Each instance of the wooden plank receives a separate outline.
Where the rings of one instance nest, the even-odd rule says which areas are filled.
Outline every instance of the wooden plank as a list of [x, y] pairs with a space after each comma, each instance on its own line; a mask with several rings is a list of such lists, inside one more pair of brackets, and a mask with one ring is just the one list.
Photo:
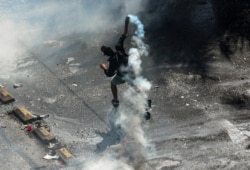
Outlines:
[[55, 139], [55, 137], [44, 127], [40, 127], [34, 130], [34, 134], [41, 140], [42, 140], [42, 142], [46, 143], [46, 144], [54, 141]]
[[73, 156], [69, 151], [67, 148], [63, 147], [64, 148], [59, 149], [59, 153], [60, 151], [62, 155], [63, 154], [66, 158], [72, 158]]
[[0, 88], [0, 99], [3, 104], [7, 104], [15, 101], [15, 100], [12, 96], [5, 88], [1, 87]]
[[14, 114], [24, 123], [29, 123], [35, 120], [36, 116], [35, 116], [28, 111], [24, 106], [22, 106], [18, 107], [18, 108], [14, 110]]
[[58, 150], [58, 154], [60, 158], [63, 162], [68, 163], [68, 162], [72, 157], [73, 159], [73, 156], [69, 150], [65, 147], [63, 147]]

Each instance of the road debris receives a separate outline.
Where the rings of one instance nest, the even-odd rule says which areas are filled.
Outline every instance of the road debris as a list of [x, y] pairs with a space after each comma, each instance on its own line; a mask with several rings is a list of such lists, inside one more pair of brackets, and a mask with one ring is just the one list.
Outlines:
[[25, 128], [28, 132], [31, 132], [33, 129], [32, 125], [26, 125]]
[[159, 86], [155, 85], [157, 86], [153, 86], [153, 88], [159, 88]]
[[21, 87], [22, 87], [24, 86], [20, 83], [15, 83], [14, 85], [13, 83], [13, 88], [16, 88], [14, 89]]
[[5, 88], [1, 87], [0, 88], [0, 100], [3, 104], [7, 104], [15, 101], [15, 100], [12, 96]]
[[72, 86], [76, 87], [79, 86], [75, 83], [73, 83]]
[[55, 155], [54, 156], [47, 154], [42, 158], [49, 160], [55, 159], [59, 159], [59, 156]]

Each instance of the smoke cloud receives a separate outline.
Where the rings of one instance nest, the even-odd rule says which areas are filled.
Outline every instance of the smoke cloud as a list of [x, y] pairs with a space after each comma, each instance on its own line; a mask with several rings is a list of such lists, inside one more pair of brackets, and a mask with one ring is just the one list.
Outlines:
[[108, 170], [135, 170], [126, 163], [120, 160], [119, 161], [115, 158], [112, 158], [107, 156], [105, 157], [104, 157], [90, 161], [85, 165], [84, 165], [83, 169], [86, 170], [101, 170], [99, 169]]
[[27, 51], [34, 47], [42, 45], [45, 42], [53, 42], [55, 45], [58, 40], [62, 45], [64, 43], [60, 41], [63, 37], [80, 34], [83, 41], [90, 41], [91, 38], [95, 38], [108, 31], [111, 32], [111, 30], [123, 23], [124, 17], [129, 13], [136, 14], [144, 10], [142, 7], [146, 5], [146, 0], [139, 0], [135, 1], [131, 0], [124, 1], [108, 0], [74, 0], [70, 1], [66, 0], [46, 0], [42, 1], [36, 0], [32, 1], [26, 0], [2, 0], [0, 3], [0, 20], [1, 36], [0, 40], [1, 50], [0, 56], [1, 62], [1, 72], [0, 78], [8, 78], [7, 73], [14, 70], [16, 66], [16, 62], [19, 60], [20, 56], [25, 57]]
[[144, 27], [142, 23], [136, 15], [142, 12], [147, 3], [147, 0], [128, 0], [124, 1], [110, 0], [53, 0], [46, 0], [42, 1], [36, 0], [32, 1], [26, 0], [4, 0], [0, 2], [0, 20], [1, 36], [0, 40], [1, 50], [0, 57], [1, 61], [0, 65], [1, 69], [0, 78], [6, 78], [10, 71], [14, 71], [19, 59], [25, 58], [28, 52], [34, 47], [41, 45], [46, 41], [53, 45], [66, 40], [62, 38], [76, 34], [80, 34], [82, 39], [87, 42], [93, 37], [96, 38], [102, 33], [109, 32], [116, 27], [124, 24], [125, 15], [130, 14], [130, 22], [136, 25], [136, 29], [135, 36], [131, 37], [135, 47], [129, 49], [129, 66], [133, 71], [135, 75], [132, 81], [135, 86], [129, 88], [124, 92], [123, 96], [125, 100], [125, 105], [121, 106], [116, 121], [116, 125], [121, 127], [123, 136], [120, 149], [116, 150], [116, 156], [105, 155], [94, 161], [88, 161], [84, 163], [84, 169], [91, 170], [99, 169], [108, 170], [129, 170], [140, 169], [140, 164], [146, 160], [146, 153], [145, 149], [148, 144], [142, 128], [142, 123], [148, 96], [147, 94], [151, 87], [151, 83], [145, 78], [141, 76], [142, 70], [141, 65], [142, 61], [141, 58], [148, 55], [147, 45], [143, 42], [144, 34]]
[[132, 82], [132, 86], [127, 89], [123, 94], [125, 101], [125, 105], [120, 105], [117, 114], [116, 124], [120, 126], [122, 130], [122, 139], [121, 143], [122, 149], [120, 150], [121, 154], [119, 155], [127, 155], [122, 157], [122, 159], [125, 159], [128, 165], [129, 165], [135, 169], [141, 169], [140, 165], [146, 162], [146, 148], [148, 144], [143, 131], [142, 122], [144, 118], [145, 110], [148, 97], [147, 93], [151, 87], [151, 83], [145, 78], [141, 76], [142, 69], [141, 66], [143, 56], [148, 55], [147, 48], [142, 39], [144, 36], [144, 27], [138, 17], [133, 15], [128, 15], [131, 22], [137, 26], [135, 33], [135, 35], [132, 39], [136, 47], [129, 49], [129, 55], [128, 70], [133, 71], [133, 77], [128, 76], [127, 78], [129, 82]]
[[[113, 133], [118, 133], [121, 139], [119, 144], [114, 148], [110, 148], [108, 153], [103, 153], [103, 155], [98, 157], [93, 160], [88, 160], [84, 161], [83, 165], [83, 169], [86, 170], [104, 169], [105, 170], [145, 170], [145, 164], [147, 161], [147, 147], [150, 145], [147, 140], [145, 136], [143, 128], [142, 123], [144, 119], [145, 110], [148, 97], [147, 93], [148, 93], [151, 87], [151, 83], [145, 78], [141, 75], [142, 71], [141, 65], [143, 56], [148, 55], [147, 48], [143, 41], [144, 33], [143, 26], [138, 17], [130, 15], [128, 16], [134, 18], [129, 21], [133, 24], [140, 24], [142, 25], [136, 25], [137, 29], [135, 35], [132, 39], [133, 43], [135, 46], [129, 50], [129, 59], [128, 70], [133, 71], [135, 75], [132, 77], [128, 76], [129, 82], [132, 82], [133, 85], [126, 90], [123, 94], [124, 99], [122, 103], [116, 111], [112, 111], [110, 117], [110, 124], [113, 129]], [[137, 34], [142, 32], [143, 34]]]
[[[34, 30], [39, 29], [39, 32], [37, 32], [37, 36], [48, 38], [47, 36], [55, 37], [67, 34], [67, 35], [78, 32], [81, 33], [91, 32], [92, 33], [100, 32], [104, 32], [112, 28], [116, 23], [121, 24], [124, 18], [129, 12], [136, 14], [141, 11], [142, 11], [142, 7], [145, 1], [139, 0], [135, 2], [131, 0], [126, 1], [106, 0], [74, 0], [70, 1], [64, 0], [53, 0], [37, 1], [39, 0], [31, 1], [22, 0], [10, 1], [5, 0], [0, 3], [0, 7], [3, 14], [1, 17], [6, 20], [11, 20], [17, 26], [19, 26], [20, 22], [24, 22], [34, 28]], [[21, 28], [17, 27], [15, 28], [21, 31], [25, 31], [26, 30]], [[9, 30], [10, 32], [13, 30]], [[23, 37], [24, 39], [27, 37]]]

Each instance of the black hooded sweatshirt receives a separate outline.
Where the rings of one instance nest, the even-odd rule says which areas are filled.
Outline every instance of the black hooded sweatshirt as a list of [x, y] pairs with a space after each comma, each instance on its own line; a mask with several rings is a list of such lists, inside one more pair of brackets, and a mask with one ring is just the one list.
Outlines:
[[107, 75], [105, 76], [111, 77], [115, 75], [116, 74], [121, 77], [125, 75], [126, 73], [126, 68], [128, 64], [128, 56], [125, 52], [123, 45], [124, 41], [126, 37], [127, 36], [123, 35], [119, 38], [119, 40], [116, 46], [115, 45], [116, 51], [113, 55], [110, 55], [108, 60], [107, 61], [109, 62], [109, 66], [108, 69], [104, 70], [104, 73]]

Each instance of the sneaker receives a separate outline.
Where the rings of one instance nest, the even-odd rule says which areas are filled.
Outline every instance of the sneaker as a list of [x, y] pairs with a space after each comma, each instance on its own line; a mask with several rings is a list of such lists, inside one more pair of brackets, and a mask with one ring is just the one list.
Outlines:
[[148, 99], [147, 102], [148, 107], [151, 108], [152, 102], [152, 100], [150, 99]]
[[145, 106], [145, 110], [148, 112], [152, 110], [152, 105], [151, 107], [152, 103], [152, 100], [150, 99], [148, 99], [146, 105]]
[[144, 116], [145, 119], [148, 120], [151, 118], [151, 113], [150, 112], [146, 112]]
[[117, 100], [113, 99], [112, 102], [112, 103], [114, 107], [118, 107], [119, 105], [119, 100]]

